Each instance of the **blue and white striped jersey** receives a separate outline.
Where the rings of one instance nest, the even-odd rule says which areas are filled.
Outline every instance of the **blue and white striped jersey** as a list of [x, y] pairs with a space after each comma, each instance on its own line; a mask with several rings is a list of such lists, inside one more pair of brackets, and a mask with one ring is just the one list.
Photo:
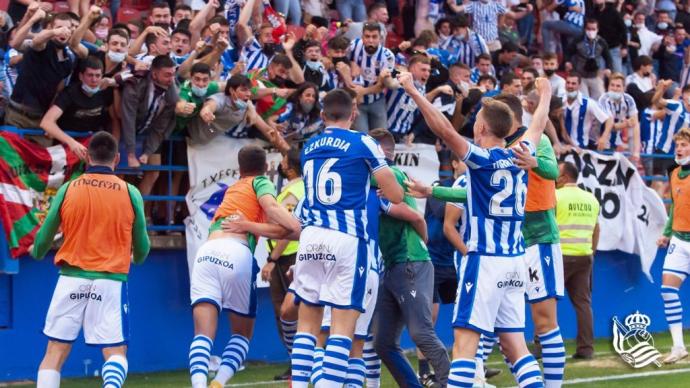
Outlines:
[[[629, 119], [638, 115], [636, 104], [632, 97], [628, 93], [623, 93], [622, 97], [618, 100], [615, 100], [610, 97], [608, 93], [603, 93], [598, 102], [605, 112], [614, 119], [614, 124]], [[622, 135], [622, 131], [618, 130], [619, 131], [612, 131], [609, 143], [609, 148], [615, 148], [618, 146], [623, 144]], [[604, 124], [602, 124], [601, 128], [602, 134], [604, 130]]]
[[666, 113], [661, 129], [656, 132], [656, 136], [654, 137], [655, 151], [659, 151], [665, 153], [673, 153], [675, 146], [673, 140], [673, 136], [681, 127], [688, 126], [687, 122], [690, 120], [690, 116], [681, 101], [667, 100], [665, 111]]
[[489, 2], [473, 1], [464, 6], [465, 13], [472, 15], [473, 22], [472, 26], [475, 31], [488, 42], [492, 42], [498, 40], [498, 17], [508, 12], [507, 8], [501, 3], [495, 0]]
[[370, 187], [370, 178], [372, 173], [387, 166], [383, 152], [375, 140], [365, 134], [341, 128], [328, 127], [320, 134], [309, 140], [302, 151], [301, 158], [303, 177], [305, 184], [305, 199], [306, 225], [316, 226], [349, 234], [359, 238], [367, 238], [367, 216], [366, 205]]
[[271, 59], [263, 53], [263, 49], [261, 45], [255, 37], [252, 37], [245, 45], [241, 50], [240, 61], [243, 61], [246, 65], [246, 72], [256, 69], [261, 69], [267, 67]]
[[[478, 68], [474, 66], [471, 70], [470, 77], [470, 82], [475, 85], [478, 83], [479, 79], [482, 74]], [[496, 74], [495, 68], [492, 64], [489, 72], [488, 75], [490, 75], [495, 78]], [[495, 86], [498, 87], [498, 84]]]
[[428, 0], [429, 5], [428, 8], [428, 12], [427, 17], [430, 22], [434, 25], [438, 22], [439, 19], [445, 17], [445, 13], [444, 6], [445, 0]]
[[[362, 40], [358, 38], [352, 41], [348, 49], [349, 59], [358, 65], [362, 71], [363, 86], [367, 87], [375, 84], [381, 71], [385, 69], [393, 71], [395, 64], [395, 57], [393, 53], [382, 45], [379, 46], [376, 52], [372, 55], [366, 53], [364, 44]], [[363, 96], [363, 103], [368, 104], [372, 103], [383, 97], [383, 93], [378, 93]]]
[[[524, 216], [527, 188], [527, 173], [513, 164], [513, 149], [496, 148], [484, 149], [471, 144], [464, 160], [467, 165], [467, 192], [468, 196], [467, 215], [469, 226], [467, 245], [469, 253], [493, 256], [516, 256], [524, 254], [525, 246], [521, 228]], [[527, 145], [533, 156], [536, 148], [529, 142], [522, 142]]]
[[641, 148], [641, 153], [646, 154], [650, 154], [654, 153], [655, 145], [655, 140], [658, 136], [657, 133], [662, 129], [664, 120], [658, 120], [653, 117], [655, 110], [651, 108], [645, 108], [640, 116], [640, 126]]
[[556, 0], [557, 4], [564, 6], [568, 8], [573, 7], [579, 7], [579, 11], [569, 10], [564, 14], [563, 20], [580, 27], [584, 27], [585, 11], [585, 0]]
[[225, 0], [223, 7], [223, 13], [225, 17], [229, 24], [230, 35], [234, 37], [236, 29], [235, 27], [238, 21], [242, 6], [245, 4], [245, 0]]
[[597, 129], [599, 126], [594, 126], [595, 122], [602, 124], [609, 119], [608, 113], [604, 111], [597, 101], [584, 96], [578, 92], [578, 96], [569, 104], [567, 97], [563, 96], [564, 108], [564, 124], [569, 135], [577, 147], [584, 148], [588, 147], [590, 142], [590, 134], [593, 128]]
[[[418, 111], [418, 107], [409, 94], [408, 95], [402, 87], [397, 89], [388, 89], [385, 95], [386, 101], [386, 107], [388, 130], [394, 134], [404, 135], [410, 132], [412, 124]], [[425, 85], [416, 85], [417, 90], [423, 94], [427, 93]]]
[[484, 53], [489, 53], [489, 50], [485, 40], [476, 32], [468, 29], [468, 39], [462, 39], [454, 36], [444, 42], [444, 45], [439, 47], [448, 51], [450, 56], [449, 61], [451, 63], [461, 62], [467, 65], [471, 68], [475, 66], [476, 57]]

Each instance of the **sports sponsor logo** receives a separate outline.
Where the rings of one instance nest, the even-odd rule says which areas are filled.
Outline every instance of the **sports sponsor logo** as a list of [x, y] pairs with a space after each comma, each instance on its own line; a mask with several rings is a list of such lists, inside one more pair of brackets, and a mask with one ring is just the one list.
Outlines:
[[234, 269], [234, 263], [230, 262], [231, 261], [221, 259], [215, 256], [205, 255], [207, 256], [202, 256], [198, 258], [197, 259], [197, 263], [208, 262], [212, 264], [218, 265], [232, 270]]
[[646, 315], [636, 312], [625, 317], [624, 326], [615, 315], [613, 321], [613, 345], [616, 352], [620, 355], [623, 360], [634, 368], [641, 368], [653, 363], [658, 367], [661, 367], [661, 363], [657, 360], [662, 356], [654, 346], [654, 341], [652, 336], [646, 329], [651, 323], [651, 319]]
[[524, 283], [520, 278], [520, 273], [516, 271], [514, 272], [508, 272], [505, 276], [505, 280], [497, 282], [497, 288], [518, 288], [523, 287]]
[[78, 292], [74, 292], [69, 294], [70, 300], [79, 300], [88, 299], [98, 301], [102, 301], [102, 294], [99, 293], [96, 286], [88, 284], [83, 284], [78, 287]]
[[301, 249], [298, 255], [298, 261], [307, 261], [311, 260], [316, 261], [336, 261], [336, 256], [333, 252], [333, 248], [327, 244], [319, 243], [312, 244], [307, 244]]

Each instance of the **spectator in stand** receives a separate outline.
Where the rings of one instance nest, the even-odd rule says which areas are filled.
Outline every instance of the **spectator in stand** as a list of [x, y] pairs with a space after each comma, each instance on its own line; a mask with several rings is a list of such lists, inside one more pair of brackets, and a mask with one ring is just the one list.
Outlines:
[[690, 31], [690, 1], [685, 0], [678, 3], [683, 5], [678, 10], [675, 19], [674, 19], [676, 23], [682, 23], [686, 31]]
[[585, 0], [556, 0], [545, 7], [548, 12], [554, 12], [558, 6], [564, 6], [567, 10], [562, 20], [547, 20], [542, 23], [541, 27], [542, 37], [544, 44], [544, 50], [553, 53], [557, 52], [557, 42], [555, 34], [559, 34], [561, 41], [565, 42], [564, 49], [574, 40], [579, 38], [584, 34], [585, 9]]
[[298, 82], [293, 82], [290, 76], [296, 73], [300, 77], [302, 77], [299, 67], [293, 66], [293, 62], [286, 55], [280, 54], [276, 54], [273, 58], [268, 66], [262, 69], [257, 69], [246, 74], [252, 83], [252, 98], [257, 101], [256, 111], [263, 119], [267, 119], [271, 116], [281, 114], [284, 110], [288, 98], [293, 91], [295, 86], [303, 81], [303, 79]]
[[658, 62], [658, 74], [660, 79], [669, 79], [673, 81], [677, 84], [679, 83], [684, 60], [684, 51], [679, 52], [674, 34], [668, 34], [664, 36], [662, 41], [657, 50], [654, 52], [653, 57]]
[[[60, 13], [55, 15], [44, 30], [34, 36], [28, 49], [24, 54], [18, 77], [6, 111], [5, 124], [21, 128], [38, 128], [41, 120], [54, 98], [60, 84], [64, 82], [71, 74], [76, 64], [76, 57], [71, 49], [67, 47], [72, 33], [72, 24], [71, 19], [66, 13]], [[42, 10], [36, 10], [30, 21], [41, 18], [44, 14]], [[42, 141], [47, 145], [47, 140]]]
[[[151, 62], [151, 70], [143, 77], [134, 77], [129, 79], [122, 89], [121, 115], [122, 127], [122, 135], [126, 149], [129, 167], [139, 167], [141, 163], [160, 166], [161, 160], [159, 149], [162, 143], [171, 134], [175, 127], [175, 108], [178, 98], [178, 92], [174, 83], [175, 73], [175, 64], [169, 56], [160, 55]], [[150, 194], [152, 188], [159, 175], [157, 171], [146, 171], [139, 187], [144, 196]], [[137, 159], [137, 143], [143, 146]]]
[[501, 79], [500, 83], [501, 87], [501, 93], [505, 93], [510, 94], [516, 96], [520, 96], [522, 93], [522, 83], [520, 78], [514, 73], [510, 72], [506, 72]]
[[110, 131], [111, 123], [116, 123], [112, 95], [101, 89], [103, 78], [103, 63], [95, 57], [89, 57], [81, 63], [79, 73], [79, 82], [72, 83], [57, 95], [54, 103], [45, 114], [41, 121], [40, 126], [51, 137], [67, 145], [81, 159], [87, 162], [87, 150], [85, 146], [64, 132], [66, 131], [85, 132]]
[[544, 71], [545, 75], [549, 80], [553, 91], [553, 95], [561, 98], [565, 97], [566, 92], [565, 89], [565, 79], [556, 73], [559, 67], [558, 58], [556, 54], [552, 52], [548, 52], [543, 55], [544, 65]]
[[[356, 39], [350, 43], [348, 50], [348, 56], [351, 62], [357, 65], [361, 70], [363, 87], [367, 88], [376, 84], [381, 73], [385, 70], [392, 72], [395, 64], [395, 59], [393, 53], [385, 47], [381, 37], [380, 24], [364, 23], [362, 39]], [[359, 113], [353, 125], [353, 129], [365, 133], [374, 128], [386, 128], [387, 115], [383, 113], [386, 109], [384, 96], [381, 92], [364, 95], [362, 103], [358, 107]]]
[[8, 43], [10, 30], [14, 27], [14, 23], [9, 15], [4, 10], [0, 10], [0, 47], [6, 47]]
[[172, 18], [172, 24], [174, 28], [177, 28], [181, 21], [186, 20], [191, 21], [193, 14], [192, 9], [189, 5], [183, 4], [178, 3], [175, 7]]
[[530, 57], [531, 61], [531, 67], [535, 69], [538, 72], [539, 76], [544, 76], [544, 59], [542, 54], [541, 53], [539, 54], [535, 54]]
[[639, 49], [641, 46], [639, 35], [633, 25], [633, 16], [629, 13], [625, 13], [623, 16], [623, 20], [626, 27], [627, 50], [622, 51], [623, 68], [623, 72], [626, 76], [633, 72], [632, 65], [639, 55]]
[[326, 68], [327, 74], [327, 78], [325, 90], [328, 91], [337, 88], [353, 88], [351, 72], [351, 61], [347, 53], [350, 43], [344, 36], [337, 36], [328, 40], [327, 47], [327, 57], [322, 62]]
[[496, 72], [492, 64], [492, 60], [490, 54], [480, 54], [477, 58], [476, 66], [471, 70], [470, 79], [471, 83], [476, 85], [479, 83], [479, 79], [483, 76], [488, 76], [495, 77]]
[[[652, 98], [652, 105], [661, 108], [665, 113], [663, 117], [662, 126], [655, 128], [656, 132], [651, 134], [650, 139], [654, 145], [653, 149], [655, 154], [673, 155], [674, 149], [673, 137], [681, 128], [690, 126], [690, 91], [690, 85], [683, 86], [680, 96], [680, 100], [676, 99], [667, 99], [663, 97], [666, 93], [673, 85], [672, 80], [662, 80], [658, 82], [654, 95]], [[654, 175], [666, 176], [673, 165], [673, 159], [654, 159]], [[669, 186], [665, 183], [664, 187]]]
[[[445, 17], [438, 20], [434, 26], [434, 30], [438, 38], [438, 48], [444, 49], [454, 34], [453, 30], [455, 30], [453, 26], [459, 24], [457, 23], [458, 17], [451, 19]], [[469, 22], [467, 25], [469, 26]]]
[[471, 67], [475, 66], [476, 59], [483, 54], [489, 54], [489, 49], [484, 39], [476, 32], [469, 28], [469, 22], [466, 16], [462, 14], [451, 20], [452, 31], [452, 35], [438, 46], [442, 49], [448, 51], [450, 63], [463, 63]]
[[565, 105], [564, 120], [564, 127], [566, 134], [560, 138], [565, 138], [569, 137], [573, 146], [585, 149], [588, 148], [595, 148], [599, 130], [599, 123], [605, 124], [605, 131], [609, 131], [613, 124], [613, 120], [600, 106], [597, 101], [589, 97], [583, 96], [581, 92], [581, 77], [576, 73], [571, 73], [566, 78], [566, 95], [563, 99]]
[[641, 12], [636, 12], [633, 16], [633, 27], [639, 39], [640, 45], [638, 51], [638, 55], [642, 55], [651, 56], [661, 42], [662, 36], [650, 31], [645, 24], [646, 15]]
[[256, 0], [248, 0], [242, 9], [236, 25], [237, 41], [238, 47], [241, 47], [240, 60], [246, 64], [246, 70], [249, 71], [266, 67], [279, 48], [273, 37], [273, 26], [269, 23], [263, 23], [259, 25], [257, 31], [253, 31], [249, 25], [249, 21], [255, 6]]
[[[387, 34], [387, 28], [386, 26], [389, 21], [389, 17], [388, 10], [385, 4], [380, 2], [377, 2], [370, 5], [367, 11], [367, 18], [366, 22], [380, 25], [381, 39], [385, 43]], [[344, 36], [351, 41], [358, 38], [362, 38], [364, 21], [360, 22], [355, 22], [347, 23], [344, 28], [346, 29]]]
[[494, 68], [495, 74], [493, 74], [496, 78], [500, 79], [504, 72], [508, 72], [512, 71], [513, 66], [512, 65], [514, 61], [518, 55], [519, 51], [519, 47], [512, 43], [508, 42], [498, 50], [492, 52], [492, 61]]
[[651, 105], [651, 98], [650, 93], [656, 84], [656, 80], [653, 74], [653, 62], [651, 58], [647, 56], [639, 56], [633, 63], [634, 72], [626, 77], [626, 93], [632, 96], [640, 112]]
[[491, 52], [497, 51], [501, 48], [501, 44], [498, 31], [499, 17], [505, 14], [517, 20], [532, 12], [532, 4], [527, 4], [525, 9], [515, 12], [508, 10], [501, 2], [494, 0], [481, 0], [462, 5], [458, 5], [454, 2], [447, 3], [453, 12], [460, 13], [465, 13], [473, 16], [473, 29], [478, 32], [486, 42]]
[[[23, 54], [11, 46], [7, 46], [2, 62], [0, 65], [0, 82], [2, 86], [0, 93], [3, 109], [2, 113], [4, 117], [4, 110], [6, 109], [6, 105], [13, 91], [18, 75], [18, 66], [23, 57]], [[8, 34], [8, 38], [11, 40], [17, 31], [17, 27], [13, 27]]]
[[335, 4], [341, 19], [344, 21], [349, 19], [355, 22], [361, 22], [365, 20], [366, 16], [366, 8], [364, 2], [357, 0], [335, 0]]
[[656, 10], [656, 17], [655, 32], [660, 35], [665, 35], [672, 31], [674, 24], [673, 19], [670, 17], [669, 12], [662, 10]]
[[522, 94], [526, 95], [528, 93], [535, 87], [535, 82], [539, 75], [538, 71], [535, 69], [530, 67], [523, 70], [520, 77], [522, 90]]
[[611, 71], [621, 73], [623, 70], [622, 62], [623, 56], [622, 50], [626, 48], [627, 44], [627, 29], [622, 16], [616, 8], [616, 5], [605, 0], [594, 0], [594, 6], [588, 16], [598, 21], [599, 31], [599, 36], [605, 40], [608, 46], [610, 55], [612, 60], [612, 64]]
[[602, 75], [607, 76], [611, 73], [612, 61], [608, 45], [605, 40], [598, 35], [598, 27], [599, 23], [594, 19], [588, 19], [585, 24], [585, 36], [580, 40], [573, 43], [567, 52], [566, 57], [570, 59], [566, 64], [566, 69], [570, 68], [582, 75], [581, 89], [582, 93], [596, 100], [605, 92], [604, 83]]
[[634, 163], [639, 162], [640, 156], [640, 127], [638, 117], [638, 111], [635, 102], [631, 96], [624, 92], [625, 88], [625, 77], [620, 73], [613, 73], [609, 79], [608, 92], [600, 97], [599, 104], [608, 115], [613, 118], [613, 125], [609, 133], [604, 129], [598, 145], [598, 150], [606, 150], [627, 151], [631, 152], [630, 160]]
[[191, 49], [191, 39], [192, 37], [191, 32], [185, 29], [177, 29], [172, 32], [171, 38], [171, 47], [170, 56], [175, 62], [178, 66], [182, 64], [189, 56]]
[[[176, 105], [175, 111], [176, 115], [176, 126], [178, 130], [185, 130], [190, 120], [198, 115], [205, 100], [221, 90], [221, 85], [216, 81], [212, 81], [211, 74], [211, 69], [209, 65], [204, 63], [199, 62], [192, 66], [190, 74], [190, 79], [186, 80], [180, 87], [179, 94], [179, 100]], [[195, 140], [190, 137], [192, 143]]]
[[277, 148], [282, 151], [286, 151], [290, 148], [274, 128], [268, 125], [259, 115], [250, 100], [252, 83], [250, 79], [243, 75], [233, 75], [227, 83], [223, 93], [217, 93], [206, 100], [198, 116], [189, 123], [190, 138], [196, 143], [205, 144], [211, 141], [217, 136], [224, 135], [236, 138], [247, 138], [249, 134], [249, 128], [254, 125], [261, 134]]
[[144, 27], [143, 23], [139, 20], [134, 19], [126, 22], [125, 24], [128, 29], [130, 33], [130, 39], [137, 39], [138, 37], [144, 29]]
[[149, 13], [148, 20], [150, 25], [154, 25], [165, 29], [167, 33], [171, 32], [172, 24], [172, 16], [170, 6], [167, 2], [154, 2], [151, 6], [150, 15]]
[[300, 4], [300, 0], [275, 0], [274, 4], [275, 6], [275, 10], [285, 16], [287, 24], [296, 25], [301, 25], [302, 13], [301, 5]]
[[581, 189], [577, 186], [578, 174], [577, 167], [570, 162], [560, 163], [556, 195], [556, 217], [560, 233], [560, 239], [563, 258], [565, 287], [569, 297], [575, 309], [577, 320], [577, 347], [572, 359], [592, 359], [594, 355], [593, 346], [594, 342], [592, 310], [591, 304], [593, 255], [596, 251], [599, 238], [599, 231], [598, 218], [600, 206], [595, 196], [586, 190]]
[[300, 66], [305, 82], [309, 82], [318, 86], [319, 90], [328, 91], [328, 73], [322, 61], [321, 47], [321, 43], [315, 40], [308, 40], [303, 46], [303, 66]]
[[278, 125], [284, 138], [289, 144], [293, 144], [297, 142], [303, 143], [312, 136], [320, 132], [323, 127], [323, 122], [320, 116], [321, 107], [319, 101], [319, 92], [317, 87], [313, 83], [305, 82], [298, 87], [295, 91], [288, 99], [284, 112], [277, 117], [275, 121]]

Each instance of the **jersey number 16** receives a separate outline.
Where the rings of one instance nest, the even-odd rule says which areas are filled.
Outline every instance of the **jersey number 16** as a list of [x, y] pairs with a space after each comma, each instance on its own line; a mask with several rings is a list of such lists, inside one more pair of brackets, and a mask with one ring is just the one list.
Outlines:
[[314, 175], [314, 160], [308, 160], [304, 165], [303, 173], [308, 199], [310, 204], [314, 204], [314, 194], [319, 202], [325, 205], [332, 205], [336, 203], [341, 199], [342, 193], [342, 177], [336, 172], [330, 170], [339, 158], [330, 158], [325, 160], [319, 169], [316, 175]]

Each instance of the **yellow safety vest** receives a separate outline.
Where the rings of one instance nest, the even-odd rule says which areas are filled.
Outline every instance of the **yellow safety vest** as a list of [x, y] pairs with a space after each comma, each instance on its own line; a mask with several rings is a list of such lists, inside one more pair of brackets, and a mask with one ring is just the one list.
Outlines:
[[[277, 196], [276, 201], [283, 206], [283, 201], [290, 195], [294, 196], [299, 201], [305, 196], [305, 188], [302, 179], [298, 179], [284, 187], [280, 194]], [[281, 256], [285, 256], [295, 254], [298, 250], [298, 241], [291, 241], [286, 247]], [[267, 245], [269, 253], [270, 253], [277, 242], [274, 240], [268, 240]], [[292, 213], [293, 209], [291, 206], [286, 209]]]
[[587, 256], [593, 254], [592, 247], [592, 238], [595, 226], [597, 223], [600, 207], [598, 202], [594, 195], [587, 191], [583, 190], [576, 186], [566, 186], [556, 191], [556, 218], [559, 229], [561, 247], [563, 255], [574, 256]]

